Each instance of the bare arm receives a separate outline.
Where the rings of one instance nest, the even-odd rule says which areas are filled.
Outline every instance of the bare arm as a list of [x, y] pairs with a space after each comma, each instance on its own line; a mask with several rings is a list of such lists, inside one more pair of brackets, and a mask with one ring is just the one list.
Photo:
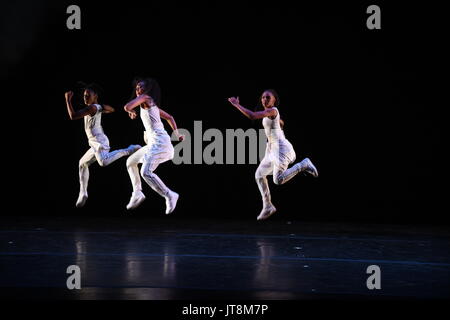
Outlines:
[[159, 108], [160, 116], [161, 118], [166, 119], [172, 129], [175, 133], [179, 141], [182, 141], [184, 138], [184, 136], [179, 134], [175, 120], [172, 116], [163, 110]]
[[129, 112], [133, 110], [135, 108], [144, 103], [146, 103], [149, 105], [151, 105], [151, 99], [148, 95], [144, 94], [143, 94], [130, 101], [124, 106], [124, 110], [127, 112]]
[[128, 113], [129, 117], [133, 120], [137, 118], [137, 114], [135, 108], [142, 104], [142, 103], [146, 103], [150, 105], [151, 101], [151, 98], [147, 95], [141, 95], [137, 97], [129, 102], [124, 106], [124, 110]]
[[71, 120], [75, 120], [80, 119], [87, 115], [91, 115], [96, 113], [96, 107], [92, 105], [86, 107], [80, 110], [76, 111], [73, 109], [72, 102], [73, 93], [74, 92], [70, 91], [65, 93], [67, 111]]
[[258, 111], [254, 112], [240, 105], [239, 100], [239, 98], [232, 97], [227, 100], [235, 107], [248, 118], [252, 120], [263, 119], [261, 118], [268, 117], [272, 118], [277, 115], [277, 111], [274, 109], [267, 109], [262, 111]]
[[102, 105], [103, 110], [102, 112], [107, 114], [110, 113], [115, 112], [115, 109], [109, 105]]

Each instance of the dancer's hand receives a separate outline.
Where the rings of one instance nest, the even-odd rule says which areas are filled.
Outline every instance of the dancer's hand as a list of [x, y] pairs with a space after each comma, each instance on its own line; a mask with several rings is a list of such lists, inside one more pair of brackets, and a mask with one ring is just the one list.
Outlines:
[[172, 135], [176, 135], [175, 136], [178, 140], [179, 141], [183, 141], [185, 137], [184, 135], [179, 134], [179, 133], [178, 129], [175, 129], [172, 134]]
[[66, 101], [67, 101], [71, 100], [73, 96], [73, 92], [71, 91], [69, 91], [65, 93], [65, 97]]
[[236, 107], [238, 104], [239, 106], [239, 97], [232, 97], [228, 98], [228, 100], [232, 105]]
[[128, 112], [130, 118], [133, 120], [137, 117], [137, 113], [133, 110], [134, 111]]

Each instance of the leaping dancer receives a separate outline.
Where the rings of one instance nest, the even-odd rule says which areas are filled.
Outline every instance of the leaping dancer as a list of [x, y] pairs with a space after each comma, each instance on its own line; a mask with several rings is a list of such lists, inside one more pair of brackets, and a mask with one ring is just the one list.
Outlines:
[[239, 101], [239, 97], [232, 97], [227, 100], [242, 113], [251, 120], [262, 119], [262, 123], [268, 140], [265, 155], [256, 172], [255, 178], [263, 200], [263, 208], [256, 220], [262, 220], [266, 219], [276, 212], [276, 208], [272, 203], [267, 177], [269, 175], [273, 175], [273, 180], [275, 184], [280, 185], [285, 183], [299, 173], [303, 171], [308, 173], [315, 177], [318, 177], [318, 171], [312, 163], [309, 158], [305, 158], [288, 169], [289, 164], [295, 161], [296, 155], [292, 145], [285, 137], [282, 127], [283, 123], [278, 110], [279, 99], [275, 90], [270, 89], [263, 92], [261, 99], [261, 103], [265, 110], [254, 112], [240, 105]]
[[140, 172], [142, 177], [150, 187], [166, 200], [166, 214], [170, 214], [175, 209], [179, 195], [168, 188], [154, 172], [158, 165], [174, 158], [174, 149], [171, 142], [171, 138], [164, 128], [161, 118], [166, 119], [180, 142], [185, 136], [179, 135], [176, 123], [173, 117], [159, 107], [160, 101], [160, 87], [156, 80], [150, 78], [148, 79], [139, 79], [134, 81], [134, 85], [136, 98], [130, 101], [125, 105], [124, 110], [129, 113], [130, 119], [134, 119], [138, 116], [135, 108], [140, 107], [140, 116], [146, 131], [144, 135], [147, 145], [139, 150], [127, 159], [127, 168], [131, 181], [133, 189], [132, 195], [130, 200], [126, 207], [128, 210], [136, 208], [145, 200], [145, 196], [142, 191], [142, 187], [139, 173], [138, 164], [143, 163]]
[[101, 120], [102, 113], [111, 113], [115, 111], [110, 105], [99, 105], [98, 100], [99, 88], [92, 83], [84, 88], [83, 96], [85, 105], [83, 109], [75, 111], [72, 105], [73, 92], [69, 91], [65, 93], [66, 103], [68, 113], [71, 120], [84, 119], [84, 126], [90, 148], [79, 161], [79, 173], [80, 189], [79, 196], [76, 203], [76, 207], [83, 207], [87, 201], [88, 195], [87, 191], [89, 176], [89, 166], [96, 161], [102, 167], [106, 166], [120, 158], [132, 154], [142, 146], [136, 145], [131, 145], [125, 149], [121, 149], [110, 152], [109, 140], [102, 129]]

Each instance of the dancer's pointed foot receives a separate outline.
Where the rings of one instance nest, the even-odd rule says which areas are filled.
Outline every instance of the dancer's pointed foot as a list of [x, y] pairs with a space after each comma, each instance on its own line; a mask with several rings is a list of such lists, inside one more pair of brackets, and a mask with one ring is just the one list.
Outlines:
[[169, 193], [166, 197], [166, 214], [169, 214], [174, 211], [175, 208], [179, 197], [179, 194], [175, 192], [169, 191]]
[[76, 207], [79, 208], [83, 207], [85, 204], [88, 198], [88, 195], [82, 192], [80, 192], [79, 196], [76, 203]]
[[126, 207], [128, 211], [129, 210], [134, 209], [138, 207], [146, 198], [142, 191], [137, 191], [133, 192], [130, 200]]
[[270, 204], [264, 206], [261, 212], [257, 218], [257, 220], [264, 220], [268, 218], [273, 214], [276, 212], [276, 208], [272, 205], [274, 204]]
[[302, 162], [303, 162], [302, 166], [304, 167], [304, 171], [308, 173], [314, 177], [318, 177], [318, 172], [316, 168], [310, 160], [309, 158], [305, 158]]
[[130, 155], [134, 153], [141, 148], [143, 147], [139, 145], [130, 145], [127, 149], [128, 155]]

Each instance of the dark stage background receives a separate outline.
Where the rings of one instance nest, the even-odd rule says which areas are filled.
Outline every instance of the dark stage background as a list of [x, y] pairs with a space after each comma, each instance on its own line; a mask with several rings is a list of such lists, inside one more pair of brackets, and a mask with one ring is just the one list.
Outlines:
[[[156, 77], [162, 88], [162, 107], [175, 117], [179, 127], [192, 130], [195, 120], [203, 120], [203, 131], [209, 128], [261, 128], [261, 124], [247, 120], [227, 102], [226, 97], [238, 95], [243, 106], [254, 107], [264, 89], [275, 88], [281, 96], [280, 112], [286, 123], [284, 131], [296, 150], [298, 160], [309, 156], [319, 169], [319, 179], [301, 176], [282, 186], [275, 186], [270, 182], [273, 201], [279, 212], [272, 219], [359, 221], [402, 223], [444, 223], [446, 216], [446, 185], [444, 177], [448, 172], [448, 158], [443, 157], [448, 144], [444, 142], [444, 103], [437, 97], [445, 88], [439, 78], [444, 38], [439, 7], [428, 4], [360, 2], [354, 3], [232, 2], [179, 2], [167, 1], [121, 2], [61, 1], [55, 2], [24, 1], [5, 3], [2, 10], [2, 87], [6, 88], [3, 108], [4, 140], [5, 204], [12, 204], [11, 209], [1, 211], [3, 215], [100, 216], [164, 216], [165, 202], [143, 182], [147, 199], [139, 209], [130, 213], [124, 209], [132, 193], [124, 158], [103, 169], [96, 164], [90, 167], [89, 199], [85, 208], [75, 209], [78, 192], [78, 161], [88, 148], [82, 120], [70, 121], [65, 107], [64, 92], [74, 88], [76, 81], [97, 82], [106, 90], [102, 101], [116, 107], [117, 113], [103, 116], [103, 126], [113, 149], [143, 142], [141, 120], [131, 121], [121, 109], [131, 95], [133, 77], [138, 75]], [[209, 217], [255, 219], [261, 208], [261, 199], [253, 176], [258, 165], [177, 165], [170, 162], [160, 165], [156, 172], [168, 186], [181, 195], [174, 217]], [[366, 7], [371, 4], [381, 5], [382, 30], [368, 30]], [[71, 3], [81, 6], [81, 30], [68, 30], [66, 9]]]

